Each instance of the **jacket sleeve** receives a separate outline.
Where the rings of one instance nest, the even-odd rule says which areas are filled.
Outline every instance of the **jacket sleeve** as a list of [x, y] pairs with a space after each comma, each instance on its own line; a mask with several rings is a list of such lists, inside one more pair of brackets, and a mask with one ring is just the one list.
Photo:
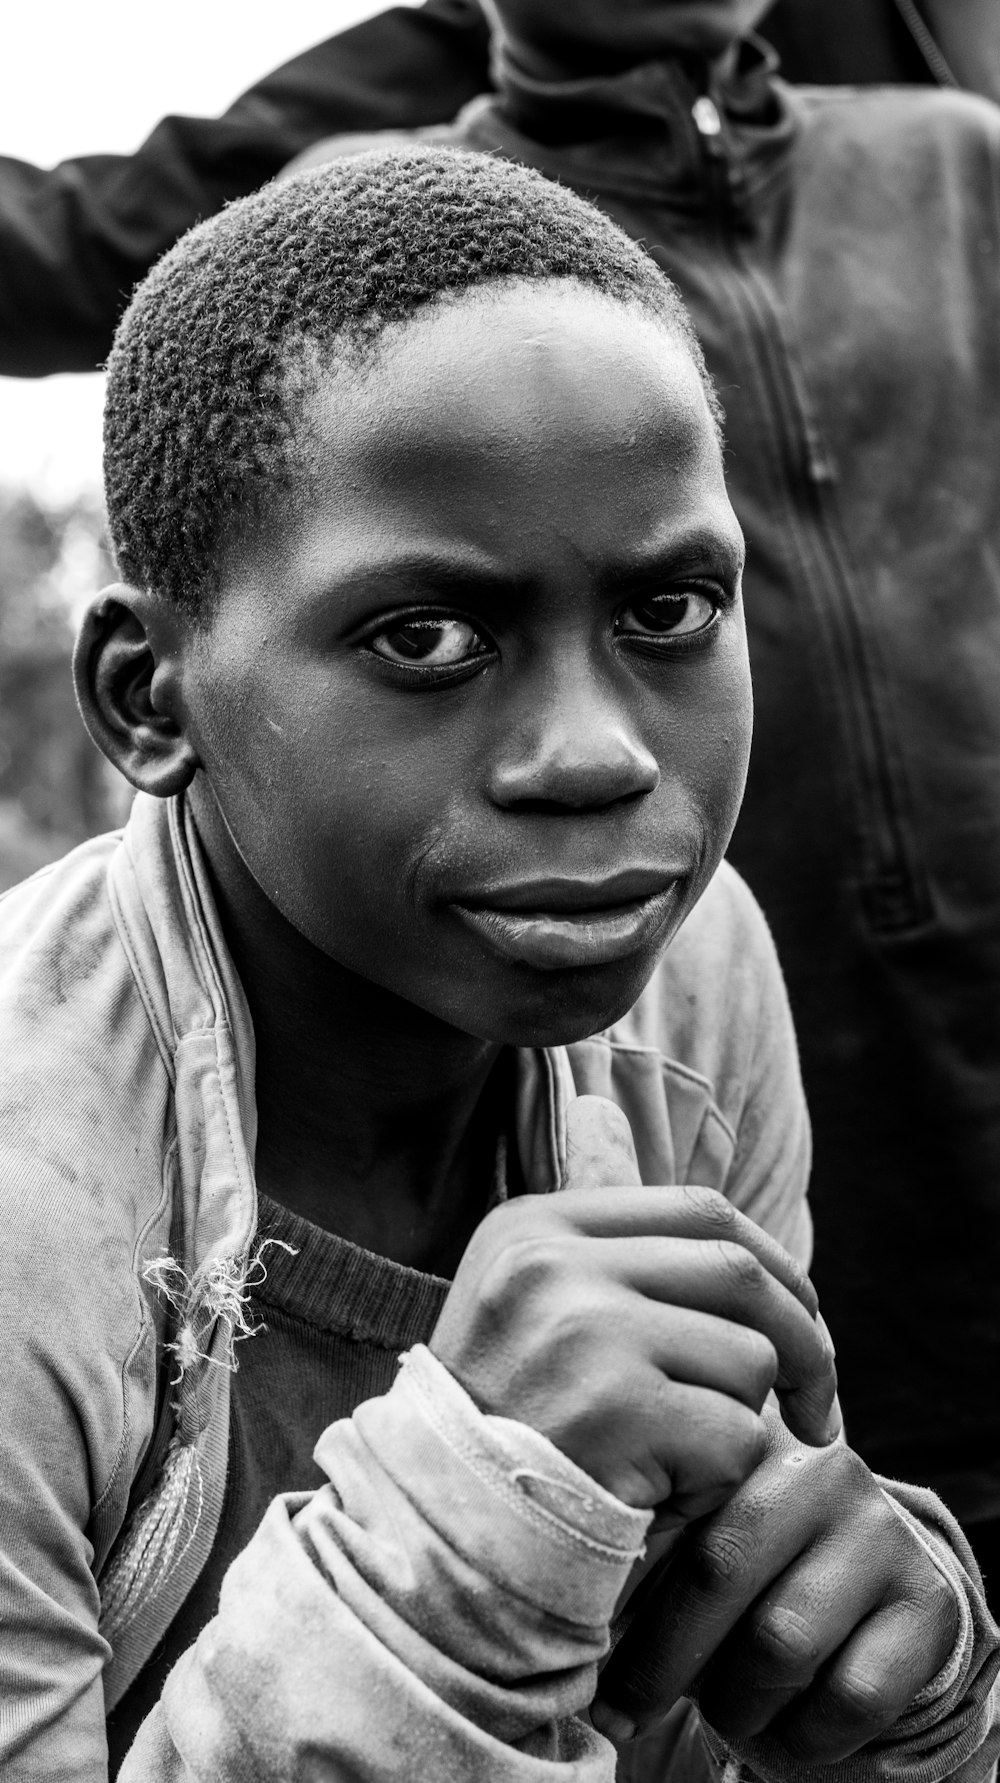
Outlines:
[[[99, 1599], [93, 1571], [95, 1515], [118, 1467], [136, 1464], [125, 1415], [124, 1361], [140, 1342], [139, 1310], [127, 1291], [95, 1294], [95, 1282], [108, 1283], [93, 1267], [95, 1250], [102, 1242], [113, 1253], [118, 1236], [97, 1217], [86, 1186], [66, 1171], [39, 1170], [35, 1157], [0, 1145], [0, 1346], [0, 1774], [6, 1783], [102, 1783], [107, 1776], [103, 1671], [111, 1652], [99, 1629]], [[3, 1113], [13, 1126], [16, 1113], [6, 1098]], [[119, 1279], [131, 1283], [126, 1255]]]
[[416, 126], [448, 120], [470, 98], [488, 86], [488, 30], [475, 0], [427, 0], [419, 9], [395, 7], [295, 58], [249, 89], [218, 119], [166, 117], [133, 155], [95, 155], [72, 159], [48, 171], [9, 157], [0, 157], [0, 375], [28, 376], [93, 369], [107, 357], [116, 323], [137, 281], [181, 233], [228, 202], [258, 188], [315, 139], [342, 131]]
[[608, 1495], [539, 1435], [521, 1424], [483, 1414], [429, 1351], [419, 1345], [407, 1358], [392, 1390], [326, 1430], [315, 1452], [331, 1483], [312, 1495], [277, 1500], [224, 1581], [218, 1615], [175, 1667], [120, 1771], [120, 1783], [239, 1783], [251, 1779], [299, 1777], [378, 1783], [403, 1775], [457, 1783], [612, 1783], [616, 1754], [583, 1716], [594, 1690], [614, 1603], [643, 1544], [650, 1517]]

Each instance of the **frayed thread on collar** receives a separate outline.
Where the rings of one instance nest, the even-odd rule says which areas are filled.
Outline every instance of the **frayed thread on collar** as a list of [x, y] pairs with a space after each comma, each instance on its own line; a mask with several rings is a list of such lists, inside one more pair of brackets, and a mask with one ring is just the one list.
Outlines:
[[[205, 1501], [198, 1442], [181, 1435], [184, 1382], [192, 1371], [209, 1363], [236, 1372], [235, 1343], [263, 1329], [249, 1317], [250, 1294], [266, 1279], [265, 1252], [273, 1245], [294, 1256], [295, 1248], [278, 1239], [262, 1239], [249, 1259], [217, 1258], [190, 1274], [169, 1254], [148, 1261], [142, 1271], [142, 1279], [162, 1298], [173, 1315], [175, 1334], [164, 1346], [175, 1360], [170, 1386], [179, 1390], [171, 1402], [178, 1423], [153, 1488], [132, 1513], [100, 1578], [101, 1607], [99, 1629], [113, 1648], [147, 1600], [164, 1589], [194, 1540]], [[220, 1358], [208, 1353], [219, 1320], [228, 1328]]]
[[[266, 1279], [265, 1252], [275, 1246], [294, 1256], [294, 1247], [277, 1238], [264, 1238], [248, 1260], [232, 1257], [216, 1257], [191, 1274], [170, 1254], [149, 1260], [142, 1269], [142, 1279], [159, 1294], [174, 1315], [175, 1335], [164, 1347], [176, 1360], [170, 1386], [179, 1386], [187, 1373], [199, 1363], [225, 1367], [235, 1372], [238, 1365], [234, 1347], [237, 1341], [253, 1336], [264, 1327], [250, 1318], [249, 1304], [252, 1291]], [[209, 1347], [216, 1325], [221, 1319], [228, 1329], [222, 1357], [210, 1355]]]

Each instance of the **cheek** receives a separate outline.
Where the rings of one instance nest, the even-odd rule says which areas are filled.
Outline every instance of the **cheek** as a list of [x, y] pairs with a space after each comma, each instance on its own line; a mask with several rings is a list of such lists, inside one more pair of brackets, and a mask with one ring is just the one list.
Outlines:
[[419, 864], [449, 824], [451, 805], [457, 796], [455, 765], [440, 749], [400, 747], [390, 724], [380, 722], [376, 702], [358, 698], [351, 686], [293, 677], [296, 698], [280, 701], [266, 682], [232, 688], [214, 705], [205, 730], [205, 765], [237, 846], [253, 876], [287, 919], [327, 952], [353, 952], [365, 942], [387, 949], [406, 930]]
[[753, 728], [753, 692], [748, 658], [744, 647], [737, 662], [733, 665], [723, 710], [719, 715], [720, 741], [725, 751], [731, 785], [731, 794], [737, 809], [742, 800], [750, 757]]
[[735, 825], [745, 788], [753, 726], [753, 705], [751, 680], [744, 639], [738, 635], [724, 654], [720, 653], [704, 685], [690, 726], [688, 755], [689, 783], [694, 792], [713, 865], [723, 855]]

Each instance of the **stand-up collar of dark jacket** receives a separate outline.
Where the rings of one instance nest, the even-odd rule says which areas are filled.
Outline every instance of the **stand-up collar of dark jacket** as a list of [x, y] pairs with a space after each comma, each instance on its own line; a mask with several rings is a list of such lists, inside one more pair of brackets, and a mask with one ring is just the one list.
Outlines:
[[574, 149], [585, 157], [588, 188], [655, 198], [683, 210], [705, 211], [707, 165], [714, 163], [729, 202], [737, 214], [782, 167], [798, 127], [798, 109], [791, 90], [776, 77], [777, 56], [756, 37], [743, 40], [727, 67], [681, 57], [647, 62], [609, 77], [543, 82], [525, 73], [502, 44], [495, 50], [494, 71], [500, 97], [493, 102], [504, 122], [522, 136], [559, 153], [560, 159], [575, 160]]

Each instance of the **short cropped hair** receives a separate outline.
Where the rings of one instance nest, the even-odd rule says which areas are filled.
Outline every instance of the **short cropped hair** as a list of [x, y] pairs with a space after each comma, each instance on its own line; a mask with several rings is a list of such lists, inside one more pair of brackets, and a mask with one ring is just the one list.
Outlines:
[[645, 252], [590, 203], [533, 171], [495, 156], [445, 148], [405, 147], [367, 153], [310, 170], [234, 203], [178, 241], [141, 283], [120, 323], [108, 363], [104, 466], [110, 532], [121, 575], [136, 585], [158, 591], [196, 615], [209, 609], [223, 551], [265, 525], [303, 461], [302, 402], [315, 382], [302, 368], [370, 352], [387, 325], [406, 320], [445, 293], [460, 293], [493, 281], [567, 279], [652, 313], [684, 344], [701, 376], [717, 427], [720, 409], [689, 319], [673, 285]]

